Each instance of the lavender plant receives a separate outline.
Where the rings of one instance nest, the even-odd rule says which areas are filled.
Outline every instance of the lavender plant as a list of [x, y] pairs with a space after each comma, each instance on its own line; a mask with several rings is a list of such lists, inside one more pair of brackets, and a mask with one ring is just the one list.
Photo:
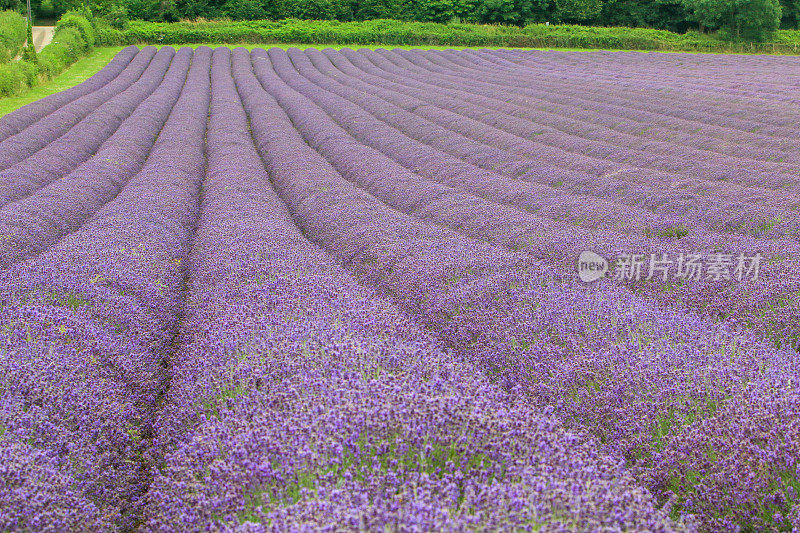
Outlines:
[[[129, 47], [88, 82], [0, 118], [0, 529], [11, 531], [302, 531], [313, 530], [734, 531], [792, 531], [800, 527], [800, 364], [798, 223], [797, 74], [794, 59], [780, 57], [492, 50], [179, 50]], [[592, 283], [579, 282], [574, 261], [586, 249], [610, 258], [624, 254], [756, 253], [763, 257], [759, 279], [602, 278]]]

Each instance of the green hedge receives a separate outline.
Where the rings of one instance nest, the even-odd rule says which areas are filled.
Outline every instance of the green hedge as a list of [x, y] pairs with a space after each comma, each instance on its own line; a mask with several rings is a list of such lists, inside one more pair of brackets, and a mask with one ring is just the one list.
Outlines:
[[102, 19], [96, 19], [94, 24], [95, 32], [95, 46], [111, 46], [118, 45], [124, 42], [124, 33], [119, 29], [115, 28], [108, 22]]
[[41, 52], [28, 59], [0, 64], [0, 96], [9, 96], [18, 94], [30, 87], [58, 75], [80, 58], [90, 51], [97, 38], [94, 26], [86, 17], [77, 13], [68, 13], [58, 23], [51, 43], [43, 48]]
[[25, 61], [17, 61], [15, 62], [10, 62], [0, 65], [0, 95], [5, 96], [17, 94], [35, 83], [37, 76], [37, 70], [35, 65]]
[[89, 49], [80, 32], [76, 28], [68, 26], [68, 27], [59, 28], [54, 35], [54, 39], [52, 43], [44, 48], [38, 55], [38, 59], [40, 70], [45, 75], [50, 78], [62, 72], [86, 53]]
[[215, 21], [164, 23], [132, 21], [127, 29], [121, 33], [123, 40], [117, 44], [169, 44], [174, 45], [198, 43], [262, 44], [285, 43], [359, 45], [381, 44], [392, 45], [492, 46], [498, 47], [567, 48], [732, 52], [760, 52], [797, 53], [800, 49], [800, 32], [785, 30], [777, 32], [775, 43], [734, 43], [696, 32], [681, 34], [660, 30], [637, 28], [531, 24], [523, 28], [514, 26], [453, 23], [449, 24], [410, 22], [382, 19], [358, 22], [318, 21], [288, 19], [280, 21]]
[[359, 22], [316, 21], [289, 19], [280, 21], [202, 22], [158, 23], [132, 21], [125, 33], [126, 43], [155, 43], [174, 44], [197, 43], [285, 43], [422, 45], [507, 46], [514, 35], [522, 35], [522, 29], [508, 26], [406, 22], [382, 19]]
[[4, 63], [16, 57], [19, 53], [27, 37], [27, 22], [25, 18], [18, 13], [13, 11], [2, 11], [0, 14], [0, 63]]
[[95, 30], [91, 21], [81, 14], [77, 12], [66, 12], [59, 20], [56, 25], [56, 31], [61, 29], [72, 28], [76, 29], [80, 34], [86, 48], [89, 49], [95, 45]]

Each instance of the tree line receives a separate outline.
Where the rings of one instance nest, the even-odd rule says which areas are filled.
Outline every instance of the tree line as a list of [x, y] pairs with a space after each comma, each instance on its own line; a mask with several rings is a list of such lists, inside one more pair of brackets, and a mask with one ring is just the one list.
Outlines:
[[[762, 40], [779, 27], [797, 30], [800, 23], [800, 0], [32, 0], [33, 9], [40, 16], [55, 18], [66, 12], [88, 4], [92, 11], [120, 24], [129, 19], [171, 22], [186, 19], [206, 19], [229, 18], [234, 20], [283, 19], [358, 21], [377, 19], [447, 23], [454, 22], [501, 24], [522, 26], [532, 23], [562, 23], [607, 26], [646, 27], [683, 33], [689, 30], [718, 31], [733, 40]], [[23, 0], [0, 0], [0, 9], [21, 9]]]

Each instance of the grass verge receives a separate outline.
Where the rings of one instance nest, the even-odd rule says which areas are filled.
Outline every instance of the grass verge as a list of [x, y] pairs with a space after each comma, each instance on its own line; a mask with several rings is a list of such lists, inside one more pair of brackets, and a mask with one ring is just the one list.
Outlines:
[[65, 71], [48, 82], [27, 90], [20, 95], [0, 98], [0, 116], [7, 114], [25, 105], [50, 95], [67, 89], [84, 81], [92, 76], [107, 64], [123, 47], [96, 48], [87, 56], [80, 59]]

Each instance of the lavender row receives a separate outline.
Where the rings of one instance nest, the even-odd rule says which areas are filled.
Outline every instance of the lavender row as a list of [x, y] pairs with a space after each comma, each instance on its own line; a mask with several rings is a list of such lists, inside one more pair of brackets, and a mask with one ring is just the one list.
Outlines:
[[[148, 494], [146, 529], [155, 531], [237, 529], [249, 531], [319, 529], [475, 530], [526, 527], [638, 528], [656, 531], [678, 530], [618, 465], [549, 416], [538, 414], [481, 379], [471, 367], [456, 362], [387, 302], [358, 284], [318, 248], [306, 241], [293, 225], [285, 206], [271, 190], [270, 181], [248, 135], [247, 120], [231, 76], [230, 51], [218, 48], [214, 53], [212, 103], [208, 137], [208, 172], [204, 187], [204, 207], [192, 255], [190, 303], [182, 342], [158, 433], [169, 453]], [[236, 50], [238, 77], [249, 72], [247, 51]], [[239, 85], [244, 94], [255, 85], [252, 79]], [[286, 119], [266, 127], [292, 128]]]
[[[440, 125], [418, 116], [410, 121], [407, 113], [403, 114], [392, 108], [393, 112], [377, 115], [406, 134], [486, 169], [501, 172], [515, 178], [534, 181], [578, 194], [590, 194], [602, 197], [610, 197], [621, 203], [646, 208], [660, 214], [683, 215], [690, 227], [699, 225], [713, 230], [731, 232], [763, 233], [765, 229], [773, 234], [794, 235], [797, 230], [796, 218], [791, 213], [799, 199], [787, 193], [744, 188], [731, 184], [714, 184], [686, 179], [676, 179], [653, 172], [646, 175], [624, 168], [599, 161], [594, 173], [562, 169], [561, 164], [574, 165], [572, 158], [565, 155], [560, 163], [543, 164], [536, 154], [529, 158], [482, 143], [450, 129], [459, 129], [464, 133], [480, 136], [484, 130], [482, 126], [462, 117], [449, 115], [453, 119], [444, 121], [445, 112], [430, 110], [423, 113], [430, 118], [444, 122]], [[423, 110], [424, 102], [414, 97], [381, 88], [371, 89], [390, 103], [411, 111]], [[337, 53], [325, 50], [326, 54], [338, 68], [347, 71], [348, 66]], [[344, 54], [355, 63], [367, 69], [358, 55], [345, 50]], [[373, 87], [398, 85], [378, 76]], [[605, 167], [605, 173], [598, 174]]]
[[[512, 69], [523, 73], [526, 66], [547, 71], [556, 60], [568, 70], [567, 74], [574, 77], [593, 75], [612, 82], [623, 88], [635, 87], [633, 81], [641, 81], [640, 87], [653, 88], [665, 83], [678, 86], [703, 102], [703, 95], [713, 95], [706, 100], [711, 103], [725, 100], [743, 105], [754, 110], [758, 110], [758, 100], [775, 100], [775, 103], [791, 102], [791, 97], [786, 94], [786, 87], [793, 84], [790, 62], [779, 65], [766, 56], [759, 58], [761, 63], [771, 63], [773, 69], [784, 69], [785, 74], [765, 77], [766, 68], [757, 69], [757, 62], [749, 63], [742, 59], [724, 69], [710, 63], [692, 69], [685, 66], [686, 56], [664, 57], [650, 57], [646, 55], [621, 53], [605, 54], [587, 54], [583, 59], [546, 53], [535, 56], [525, 52], [511, 50], [477, 51], [496, 62], [493, 66], [500, 64], [511, 65], [507, 60], [514, 57]], [[699, 76], [709, 75], [708, 81], [700, 81]], [[782, 97], [773, 98], [782, 92]]]
[[[766, 243], [752, 238], [713, 234], [691, 235], [677, 240], [666, 237], [645, 238], [599, 230], [588, 231], [567, 223], [557, 222], [461, 192], [448, 186], [436, 184], [421, 177], [425, 168], [450, 166], [446, 159], [431, 157], [413, 164], [414, 172], [396, 162], [413, 159], [420, 147], [406, 142], [401, 135], [341, 97], [321, 90], [326, 79], [314, 76], [318, 86], [298, 75], [294, 68], [311, 75], [303, 65], [303, 53], [290, 51], [294, 64], [281, 49], [271, 49], [269, 55], [275, 69], [275, 75], [268, 69], [257, 69], [260, 80], [281, 102], [303, 139], [323, 155], [341, 175], [396, 210], [507, 248], [522, 250], [565, 274], [573, 271], [576, 258], [585, 249], [610, 257], [625, 253], [657, 253], [676, 257], [681, 251], [690, 250], [709, 253], [721, 249], [745, 254], [758, 250], [770, 259], [762, 270], [760, 280], [742, 283], [725, 281], [688, 284], [677, 287], [656, 281], [644, 285], [647, 293], [658, 300], [679, 300], [688, 308], [741, 321], [749, 320], [748, 326], [762, 333], [790, 344], [798, 342], [800, 335], [795, 318], [798, 308], [797, 303], [776, 309], [776, 304], [800, 290], [798, 247], [795, 241], [771, 240]], [[254, 51], [254, 62], [265, 56], [262, 51]], [[382, 148], [383, 153], [364, 145], [360, 142]], [[355, 96], [346, 91], [336, 91], [346, 96]], [[304, 96], [295, 95], [290, 87]], [[280, 93], [273, 92], [283, 86]]]
[[90, 159], [68, 174], [18, 201], [6, 204], [0, 210], [0, 268], [4, 268], [29, 256], [39, 253], [54, 244], [60, 237], [75, 230], [105, 204], [113, 199], [130, 178], [142, 168], [162, 128], [180, 95], [190, 66], [192, 54], [191, 49], [183, 48], [175, 56], [159, 87], [142, 102]]
[[[604, 142], [587, 141], [578, 136], [560, 133], [549, 126], [554, 120], [538, 116], [527, 107], [509, 104], [507, 96], [501, 92], [500, 99], [484, 96], [494, 90], [480, 91], [474, 88], [469, 92], [457, 89], [452, 84], [444, 90], [430, 85], [430, 74], [414, 82], [407, 69], [394, 66], [391, 73], [371, 67], [370, 72], [379, 76], [378, 85], [389, 85], [391, 89], [434, 105], [415, 108], [415, 112], [431, 121], [482, 143], [503, 148], [514, 153], [538, 157], [557, 167], [582, 171], [599, 176], [621, 171], [626, 175], [648, 174], [668, 183], [678, 180], [696, 180], [700, 186], [716, 185], [715, 180], [726, 180], [746, 186], [754, 186], [753, 174], [760, 171], [757, 187], [779, 188], [796, 183], [796, 171], [791, 167], [784, 168], [778, 163], [755, 163], [745, 166], [743, 161], [707, 161], [700, 172], [696, 166], [680, 163], [679, 154], [672, 154], [675, 158], [629, 149], [625, 143], [608, 145]], [[350, 53], [361, 64], [368, 63], [358, 55]], [[413, 54], [415, 64], [422, 61]]]
[[[675, 133], [649, 124], [622, 119], [619, 114], [601, 113], [599, 106], [593, 106], [588, 111], [578, 112], [585, 102], [530, 85], [513, 92], [499, 82], [504, 78], [495, 74], [492, 83], [487, 82], [483, 71], [467, 71], [457, 76], [446, 71], [431, 77], [433, 66], [450, 63], [456, 70], [460, 65], [475, 63], [461, 54], [425, 51], [408, 56], [415, 59], [416, 75], [404, 69], [406, 74], [422, 82], [451, 90], [479, 106], [496, 110], [516, 118], [527, 119], [542, 126], [537, 140], [557, 145], [566, 142], [557, 136], [553, 136], [553, 129], [593, 142], [584, 141], [582, 150], [597, 154], [613, 145], [634, 150], [633, 155], [646, 164], [665, 171], [685, 174], [696, 172], [697, 166], [702, 166], [707, 179], [732, 173], [732, 167], [746, 183], [748, 176], [744, 172], [768, 171], [778, 173], [791, 173], [800, 159], [789, 151], [754, 149], [747, 145], [733, 147], [720, 144], [721, 154], [715, 150], [699, 149], [697, 142], [706, 142], [707, 136], [685, 133], [683, 139], [676, 139]], [[470, 81], [465, 85], [464, 76]]]
[[156, 54], [155, 47], [147, 47], [135, 56], [121, 73], [112, 80], [95, 91], [81, 97], [59, 108], [39, 121], [0, 142], [0, 170], [9, 168], [35, 153], [63, 135], [84, 119], [98, 107], [129, 87], [141, 77]]
[[[764, 93], [757, 97], [739, 98], [725, 96], [713, 87], [713, 97], [695, 94], [688, 98], [692, 87], [676, 87], [665, 71], [671, 67], [654, 65], [656, 58], [651, 61], [643, 61], [643, 68], [631, 70], [624, 75], [631, 81], [617, 81], [618, 91], [604, 95], [594, 87], [586, 87], [593, 99], [605, 97], [617, 98], [625, 97], [635, 103], [643, 97], [654, 98], [656, 104], [663, 104], [666, 99], [672, 99], [677, 106], [685, 101], [686, 105], [700, 116], [704, 114], [714, 119], [714, 113], [731, 114], [731, 109], [737, 109], [737, 119], [747, 115], [748, 120], [758, 123], [777, 119], [765, 113], [758, 99], [767, 98], [770, 106], [779, 108], [790, 116], [796, 113], [791, 105], [781, 104], [781, 95]], [[568, 87], [580, 87], [576, 82], [581, 76], [602, 80], [603, 70], [595, 70], [582, 73], [576, 68], [574, 80], [569, 77], [556, 76]], [[499, 54], [492, 51], [479, 52], [471, 50], [466, 56], [473, 60], [472, 68], [478, 68], [481, 62], [489, 64], [490, 69], [494, 68], [487, 59], [496, 59]], [[745, 85], [740, 82], [748, 74], [747, 66], [741, 65], [736, 68], [739, 85], [751, 87], [758, 83], [751, 77]], [[694, 75], [708, 79], [703, 88], [710, 89], [716, 78], [721, 77], [720, 73], [707, 70]], [[753, 132], [749, 129], [738, 133], [759, 140], [784, 143], [785, 141]], [[657, 73], [657, 83], [644, 90], [639, 80], [653, 73]], [[552, 65], [546, 64], [536, 69], [534, 76], [552, 74]], [[780, 116], [778, 125], [792, 127], [792, 121]], [[624, 62], [620, 62], [615, 69], [609, 65], [609, 70], [620, 72], [625, 71]], [[732, 128], [719, 128], [729, 135], [736, 133]], [[653, 113], [653, 116], [664, 120], [668, 114]], [[644, 106], [643, 111], [648, 112], [653, 110]], [[449, 53], [447, 58], [459, 57]], [[515, 66], [514, 70], [521, 71], [520, 66]], [[786, 93], [785, 84], [781, 92]], [[659, 100], [659, 95], [664, 97]]]
[[[569, 206], [570, 220], [593, 227], [601, 223], [610, 229], [627, 232], [629, 228], [641, 229], [644, 222], [644, 231], [651, 234], [668, 233], [667, 228], [687, 227], [692, 229], [696, 225], [690, 217], [673, 218], [658, 216], [643, 210], [633, 210], [628, 206], [616, 205], [608, 201], [592, 201], [591, 197], [570, 195], [563, 191], [564, 187], [554, 188], [543, 187], [529, 188], [530, 183], [506, 179], [497, 180], [497, 174], [459, 163], [457, 158], [408, 137], [409, 134], [416, 136], [430, 125], [401, 108], [376, 97], [385, 94], [358, 80], [347, 78], [336, 70], [327, 57], [314, 50], [307, 51], [310, 60], [319, 71], [334, 79], [326, 79], [309, 67], [303, 54], [289, 50], [293, 63], [300, 73], [322, 88], [333, 91], [357, 104], [374, 116], [383, 120], [398, 130], [402, 137], [392, 136], [392, 131], [383, 126], [381, 135], [368, 135], [367, 128], [363, 128], [364, 117], [350, 118], [349, 123], [365, 135], [357, 136], [361, 142], [369, 143], [380, 150], [382, 146], [394, 147], [398, 143], [404, 142], [413, 149], [401, 163], [417, 172], [424, 172], [434, 179], [441, 180], [442, 174], [449, 171], [460, 177], [464, 173], [474, 174], [476, 178], [470, 186], [472, 191], [483, 191], [480, 195], [485, 195], [490, 184], [497, 183], [497, 188], [492, 189], [492, 198], [513, 199], [514, 205], [527, 210], [537, 210], [537, 205], [530, 200], [520, 201], [520, 195], [529, 191], [545, 198], [557, 197]], [[345, 61], [340, 61], [335, 52], [330, 52], [342, 72], [351, 73], [353, 68], [347, 69]], [[538, 179], [551, 181], [556, 177], [543, 168]], [[557, 218], [563, 218], [563, 209], [556, 208], [552, 211]], [[593, 205], [605, 211], [605, 216], [600, 219]], [[445, 163], [432, 168], [430, 161]], [[369, 128], [380, 128], [373, 119]], [[279, 57], [281, 52], [273, 49], [273, 57]], [[433, 129], [439, 135], [447, 132], [440, 129]], [[457, 142], [458, 137], [450, 137], [447, 141]], [[336, 108], [331, 108], [332, 113], [342, 113]], [[443, 149], [449, 143], [438, 143]], [[374, 90], [378, 95], [365, 94]], [[338, 120], [343, 125], [349, 120]], [[444, 179], [452, 180], [451, 174]], [[584, 177], [580, 184], [590, 178]]]
[[[451, 187], [428, 180], [396, 162], [406, 151], [417, 147], [403, 147], [400, 133], [378, 121], [343, 98], [321, 91], [320, 87], [299, 76], [284, 51], [273, 49], [266, 55], [258, 49], [252, 54], [257, 76], [262, 84], [281, 105], [303, 140], [322, 155], [338, 173], [388, 206], [404, 213], [457, 231], [461, 230], [473, 237], [499, 243], [511, 247], [521, 240], [531, 244], [531, 253], [551, 258], [562, 257], [561, 251], [552, 249], [551, 241], [567, 241], [575, 247], [582, 242], [590, 242], [595, 238], [600, 242], [613, 242], [619, 234], [593, 234], [571, 224], [550, 220], [464, 193]], [[367, 145], [373, 138], [379, 138], [401, 153], [392, 152], [393, 158]], [[541, 234], [546, 241], [541, 249], [531, 241]], [[358, 125], [357, 131], [343, 129], [340, 124], [346, 120], [350, 126]], [[274, 70], [260, 63], [268, 58]], [[440, 161], [428, 160], [428, 164], [444, 166]], [[339, 118], [338, 125], [327, 113]]]
[[[679, 80], [697, 88], [724, 88], [745, 91], [752, 86], [766, 90], [797, 84], [790, 69], [794, 64], [792, 58], [770, 55], [730, 55], [681, 53], [673, 54], [653, 54], [634, 52], [617, 52], [599, 51], [578, 55], [555, 50], [543, 51], [530, 51], [514, 49], [496, 50], [484, 50], [480, 53], [489, 53], [496, 58], [502, 58], [502, 63], [516, 69], [519, 65], [550, 66], [555, 62], [577, 72], [604, 72], [608, 79], [629, 79], [641, 74], [649, 78], [655, 78], [655, 74], [662, 73], [664, 79]], [[707, 81], [698, 79], [704, 72], [714, 75]], [[763, 75], [768, 72], [774, 75], [768, 78]], [[612, 64], [623, 68], [609, 68]], [[742, 79], [748, 83], [742, 85]]]
[[[699, 102], [705, 102], [713, 105], [724, 100], [743, 106], [759, 114], [765, 114], [757, 108], [759, 100], [772, 100], [774, 104], [783, 105], [789, 110], [792, 97], [784, 91], [790, 83], [791, 76], [785, 76], [783, 84], [766, 85], [753, 76], [754, 72], [744, 61], [730, 69], [737, 73], [740, 81], [738, 88], [722, 81], [726, 77], [716, 69], [699, 69], [694, 72], [695, 77], [705, 72], [712, 73], [713, 80], [706, 84], [701, 83], [690, 75], [672, 75], [662, 67], [660, 77], [658, 67], [653, 68], [655, 62], [645, 61], [638, 65], [633, 65], [624, 61], [625, 55], [621, 53], [616, 60], [622, 68], [615, 69], [613, 73], [605, 72], [596, 65], [578, 65], [566, 60], [565, 66], [570, 67], [570, 71], [566, 76], [560, 75], [554, 76], [563, 79], [581, 75], [595, 77], [602, 83], [612, 83], [623, 89], [635, 87], [637, 81], [640, 87], [649, 90], [655, 89], [665, 82], [680, 89], [683, 93], [690, 95]], [[532, 63], [541, 69], [548, 69], [552, 64], [552, 60], [561, 61], [558, 55], [552, 55], [549, 61], [532, 61], [530, 56], [518, 63], [524, 67]], [[776, 97], [774, 90], [782, 85], [784, 94]], [[496, 53], [491, 51], [492, 57], [505, 56], [505, 52]], [[614, 61], [614, 56], [608, 56], [608, 61]], [[791, 126], [789, 122], [784, 123]]]
[[[367, 92], [370, 86], [336, 76], [336, 69], [325, 55], [315, 49], [307, 49], [304, 55], [295, 50], [287, 52], [297, 72], [315, 84], [302, 94], [313, 99], [322, 88], [350, 101], [362, 109], [339, 100], [335, 106], [326, 106], [326, 112], [360, 142], [381, 151], [408, 169], [424, 177], [481, 197], [559, 221], [567, 221], [574, 225], [584, 223], [591, 226], [603, 226], [616, 232], [647, 234], [667, 233], [672, 229], [686, 225], [687, 220], [656, 215], [649, 211], [587, 196], [571, 194], [559, 189], [532, 182], [519, 181], [464, 161], [444, 151], [428, 145], [404, 133], [404, 129], [414, 129], [419, 126], [411, 114]], [[269, 55], [285, 65], [285, 54], [273, 49]], [[390, 115], [396, 120], [385, 123], [377, 118]], [[291, 75], [291, 69], [283, 69]]]
[[[712, 315], [728, 317], [762, 332], [779, 342], [798, 343], [797, 319], [798, 305], [794, 295], [798, 292], [797, 244], [792, 240], [764, 240], [720, 234], [693, 234], [676, 240], [669, 238], [638, 239], [596, 230], [591, 234], [573, 228], [543, 224], [542, 220], [519, 213], [510, 213], [473, 200], [471, 206], [451, 204], [440, 210], [421, 203], [420, 196], [424, 188], [416, 184], [403, 194], [399, 193], [398, 184], [384, 185], [382, 199], [402, 209], [403, 204], [413, 206], [415, 211], [452, 227], [506, 246], [522, 249], [567, 271], [572, 270], [572, 263], [581, 251], [589, 249], [611, 257], [624, 253], [664, 253], [674, 257], [686, 250], [703, 251], [725, 250], [752, 253], [759, 249], [767, 259], [761, 279], [756, 283], [714, 283], [688, 284], [675, 287], [671, 284], [645, 284], [646, 294], [668, 304], [676, 302]], [[413, 142], [342, 99], [323, 95], [322, 89], [330, 90], [359, 104], [372, 113], [398, 115], [403, 112], [392, 108], [384, 109], [376, 98], [355, 90], [350, 90], [310, 69], [303, 54], [295, 50], [288, 51], [295, 69], [317, 85], [297, 81], [283, 51], [274, 48], [269, 55], [282, 67], [278, 72], [306, 96], [313, 98], [360, 142], [375, 147], [419, 174], [441, 181], [437, 173], [438, 168], [459, 169], [440, 153], [425, 153], [426, 146]], [[641, 214], [619, 212], [624, 219], [612, 225], [608, 219], [592, 218], [590, 211], [575, 209], [589, 227], [604, 223], [618, 232], [629, 219], [634, 225], [642, 222]], [[380, 182], [374, 182], [364, 165], [359, 165], [364, 176], [361, 182], [373, 193]], [[490, 179], [487, 175], [478, 173], [472, 190], [484, 190]], [[352, 163], [345, 153], [358, 149], [347, 148], [340, 151], [339, 171]], [[321, 54], [306, 51], [319, 69], [325, 68]], [[512, 196], [512, 189], [501, 189], [501, 194], [489, 195], [489, 200]], [[439, 205], [445, 205], [435, 188], [428, 187], [428, 192]], [[353, 157], [352, 161], [375, 161], [373, 156]], [[551, 203], [557, 213], [563, 199], [557, 197]], [[514, 192], [517, 207], [527, 207]], [[663, 225], [678, 228], [678, 224], [662, 220]], [[376, 172], [385, 179], [392, 174], [386, 171]], [[654, 231], [650, 233], [669, 235], [666, 230]], [[325, 119], [317, 118], [311, 122], [315, 124]], [[319, 132], [324, 141], [328, 135]], [[358, 84], [355, 89], [367, 89]]]
[[26, 159], [0, 172], [0, 205], [22, 198], [66, 175], [93, 155], [99, 148], [117, 129], [124, 120], [160, 85], [176, 51], [170, 47], [165, 47], [158, 52], [139, 80], [92, 111], [80, 122], [69, 131]]
[[[708, 102], [698, 105], [690, 99], [684, 99], [671, 105], [663, 105], [663, 97], [676, 90], [663, 84], [654, 91], [657, 95], [657, 100], [643, 105], [638, 101], [645, 97], [641, 91], [631, 93], [622, 86], [602, 85], [598, 83], [586, 84], [587, 76], [554, 80], [553, 77], [562, 78], [553, 74], [553, 67], [535, 72], [536, 84], [520, 83], [519, 67], [517, 67], [517, 77], [498, 76], [498, 83], [505, 86], [514, 93], [537, 95], [551, 103], [562, 102], [555, 95], [561, 95], [579, 108], [592, 109], [606, 109], [612, 118], [620, 116], [644, 123], [642, 128], [657, 125], [682, 132], [702, 130], [713, 139], [720, 136], [723, 140], [745, 139], [746, 144], [787, 149], [791, 144], [790, 138], [778, 138], [758, 133], [761, 124], [728, 123], [717, 125], [721, 113], [716, 110], [708, 111], [715, 104]], [[450, 53], [449, 58], [460, 58], [465, 62], [481, 62], [485, 56], [473, 51], [465, 51], [461, 53]], [[404, 68], [419, 69], [399, 55], [380, 50], [385, 60], [392, 59], [391, 64], [398, 64]], [[692, 110], [679, 117], [670, 112], [677, 107]], [[479, 70], [478, 77], [483, 80], [488, 72], [496, 73], [496, 69]], [[722, 112], [729, 113], [738, 106], [728, 102]], [[459, 73], [449, 72], [454, 75]]]
[[[708, 63], [691, 71], [673, 74], [687, 58], [680, 56], [679, 65], [667, 58], [651, 58], [627, 54], [605, 54], [605, 59], [598, 61], [604, 54], [591, 54], [583, 59], [583, 67], [566, 59], [558, 53], [551, 56], [580, 74], [582, 68], [587, 72], [602, 74], [618, 83], [625, 84], [617, 80], [630, 80], [650, 82], [655, 85], [666, 81], [680, 86], [682, 90], [693, 91], [697, 96], [708, 92], [715, 97], [709, 101], [722, 101], [722, 97], [765, 115], [764, 109], [758, 109], [759, 100], [791, 104], [784, 107], [792, 113], [791, 105], [799, 100], [786, 90], [797, 85], [796, 78], [793, 74], [791, 62], [779, 62], [768, 56], [761, 56], [750, 62], [740, 57], [726, 68], [720, 64]], [[492, 52], [498, 56], [515, 54], [514, 50]], [[626, 68], [606, 69], [611, 63]], [[698, 76], [709, 75], [710, 80], [699, 81]], [[522, 63], [527, 64], [531, 58], [529, 54]], [[709, 59], [716, 60], [718, 56], [710, 55]], [[784, 124], [792, 126], [787, 120]], [[781, 120], [780, 116], [772, 120]]]
[[4, 463], [4, 485], [0, 491], [3, 530], [100, 530], [131, 529], [137, 522], [139, 500], [149, 484], [153, 413], [166, 382], [164, 352], [173, 339], [179, 312], [185, 260], [196, 213], [204, 160], [203, 142], [208, 105], [209, 49], [196, 51], [187, 84], [175, 108], [175, 119], [165, 124], [160, 141], [140, 173], [131, 179], [118, 197], [100, 210], [87, 224], [41, 255], [3, 272], [0, 285], [4, 326], [2, 372], [4, 382], [0, 418], [3, 445], [8, 461]]
[[[726, 179], [746, 184], [750, 184], [754, 172], [770, 172], [776, 175], [796, 176], [796, 165], [773, 161], [763, 162], [748, 160], [743, 152], [734, 156], [722, 156], [657, 140], [651, 140], [643, 147], [639, 134], [618, 134], [601, 123], [589, 132], [586, 124], [571, 117], [570, 107], [564, 106], [559, 110], [553, 110], [548, 101], [542, 109], [542, 102], [530, 101], [530, 90], [526, 88], [521, 95], [510, 94], [507, 87], [480, 81], [485, 74], [468, 75], [469, 90], [465, 90], [464, 80], [441, 73], [435, 68], [448, 60], [432, 52], [407, 53], [398, 50], [399, 55], [425, 72], [413, 77], [427, 84], [443, 87], [452, 95], [477, 106], [495, 111], [491, 124], [513, 134], [527, 138], [535, 133], [537, 142], [567, 150], [661, 171], [694, 177], [698, 177], [698, 169], [702, 168], [703, 180]], [[431, 70], [436, 73], [431, 82]], [[766, 188], [770, 183], [761, 183]], [[780, 157], [774, 154], [775, 161]], [[407, 69], [401, 69], [408, 75]]]
[[11, 136], [19, 133], [26, 128], [77, 99], [100, 89], [121, 74], [135, 56], [141, 52], [134, 46], [129, 46], [114, 56], [111, 61], [90, 78], [79, 84], [26, 105], [19, 109], [0, 118], [0, 143]]
[[[791, 122], [781, 121], [776, 125], [770, 125], [769, 121], [777, 120], [756, 109], [748, 109], [751, 104], [741, 101], [721, 103], [695, 95], [691, 98], [687, 97], [689, 92], [679, 85], [675, 86], [669, 85], [665, 86], [663, 82], [651, 86], [644, 91], [635, 89], [643, 86], [637, 81], [628, 84], [605, 82], [603, 72], [579, 74], [554, 69], [554, 64], [530, 71], [529, 76], [535, 76], [545, 86], [552, 85], [568, 92], [577, 90], [579, 94], [591, 99], [628, 105], [637, 110], [653, 113], [669, 118], [718, 126], [740, 132], [755, 133], [778, 140], [791, 137], [795, 128]], [[733, 109], [744, 108], [747, 118], [740, 118]], [[710, 112], [708, 107], [713, 107], [717, 113]], [[780, 104], [773, 98], [771, 105]], [[585, 84], [588, 79], [592, 81], [591, 85]], [[523, 86], [516, 82], [517, 87]]]
[[[671, 117], [655, 112], [652, 105], [632, 107], [639, 96], [635, 94], [625, 99], [605, 91], [598, 91], [582, 82], [571, 86], [546, 84], [539, 90], [532, 86], [515, 89], [543, 99], [548, 107], [566, 105], [570, 106], [572, 116], [592, 121], [600, 121], [595, 115], [606, 118], [604, 124], [616, 129], [628, 122], [627, 132], [646, 138], [666, 140], [694, 146], [698, 148], [737, 155], [740, 148], [746, 154], [758, 156], [777, 161], [793, 161], [792, 140], [769, 137], [757, 133], [757, 126], [750, 126], [745, 131], [713, 125], [699, 115], [690, 120]], [[470, 53], [464, 61], [481, 60], [479, 56]], [[662, 87], [661, 93], [673, 91], [668, 87]]]
[[[275, 186], [303, 231], [346, 265], [363, 281], [377, 286], [438, 333], [452, 347], [510, 389], [527, 394], [536, 405], [554, 407], [572, 423], [601, 437], [608, 449], [625, 458], [638, 478], [678, 515], [698, 514], [706, 529], [743, 525], [786, 524], [797, 511], [791, 480], [776, 488], [774, 480], [794, 476], [796, 445], [790, 438], [796, 423], [791, 406], [797, 399], [796, 353], [775, 350], [745, 332], [679, 311], [669, 311], [636, 297], [623, 288], [605, 285], [592, 289], [568, 282], [553, 283], [543, 266], [397, 215], [351, 187], [301, 141], [291, 127], [277, 132], [280, 116], [267, 94], [243, 91], [253, 133]], [[691, 449], [705, 424], [734, 424], [751, 415], [774, 428], [766, 438], [776, 453], [764, 456], [760, 438], [738, 439], [726, 432], [711, 451], [716, 461], [696, 455], [688, 457], [680, 450]], [[758, 414], [761, 405], [779, 405], [789, 417], [780, 416], [781, 409]], [[258, 72], [270, 64], [261, 56], [254, 63]], [[246, 84], [247, 74], [236, 71], [237, 83]], [[301, 180], [291, 171], [303, 169]], [[783, 499], [765, 499], [775, 493]]]

